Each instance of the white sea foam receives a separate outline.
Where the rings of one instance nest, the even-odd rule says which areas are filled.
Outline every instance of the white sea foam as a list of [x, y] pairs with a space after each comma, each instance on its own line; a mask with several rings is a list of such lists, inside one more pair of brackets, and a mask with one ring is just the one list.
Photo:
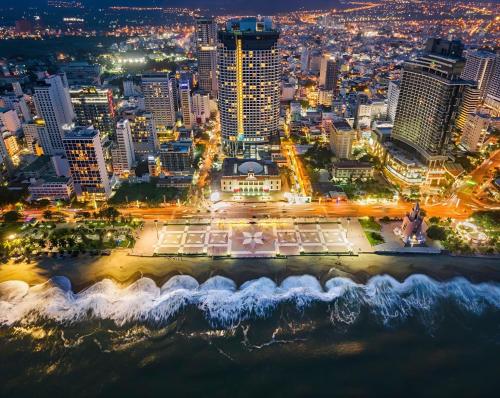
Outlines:
[[358, 284], [349, 279], [336, 277], [327, 281], [323, 287], [315, 277], [308, 275], [287, 277], [280, 285], [265, 277], [246, 282], [238, 288], [235, 282], [225, 277], [215, 276], [200, 284], [191, 276], [174, 276], [160, 288], [150, 278], [141, 278], [125, 288], [107, 278], [78, 293], [72, 292], [70, 281], [63, 277], [54, 278], [43, 284], [31, 287], [20, 281], [11, 281], [0, 283], [0, 325], [30, 324], [39, 320], [46, 320], [65, 323], [94, 319], [109, 319], [120, 325], [131, 322], [165, 324], [172, 320], [187, 306], [199, 309], [212, 325], [231, 327], [251, 318], [264, 318], [272, 315], [277, 306], [286, 303], [304, 311], [314, 303], [328, 303], [331, 322], [351, 324], [356, 321], [364, 309], [383, 323], [404, 320], [412, 315], [425, 316], [432, 313], [441, 302], [452, 302], [458, 309], [471, 314], [480, 314], [489, 309], [495, 311], [500, 310], [500, 284], [494, 283], [474, 284], [461, 277], [445, 282], [438, 282], [423, 275], [412, 275], [401, 283], [388, 276], [375, 276], [365, 284]]

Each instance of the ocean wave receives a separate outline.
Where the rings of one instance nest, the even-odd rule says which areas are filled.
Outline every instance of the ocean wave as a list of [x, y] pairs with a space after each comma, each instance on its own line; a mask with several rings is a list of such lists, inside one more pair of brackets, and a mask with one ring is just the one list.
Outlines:
[[130, 323], [168, 324], [186, 307], [197, 308], [212, 326], [232, 328], [245, 320], [270, 317], [281, 304], [289, 304], [302, 312], [316, 303], [327, 303], [329, 317], [333, 323], [353, 324], [365, 310], [384, 324], [399, 322], [416, 315], [428, 316], [442, 303], [451, 301], [459, 310], [478, 316], [487, 310], [498, 311], [500, 307], [500, 284], [494, 283], [474, 284], [461, 277], [441, 283], [423, 275], [412, 275], [401, 283], [389, 276], [375, 276], [365, 284], [359, 284], [347, 278], [336, 277], [329, 280], [323, 286], [315, 277], [308, 275], [287, 277], [280, 285], [265, 277], [246, 282], [238, 288], [235, 282], [222, 276], [215, 276], [200, 284], [192, 277], [183, 275], [173, 277], [160, 287], [150, 278], [142, 278], [125, 287], [108, 279], [103, 280], [78, 293], [73, 292], [70, 281], [64, 277], [56, 277], [43, 284], [30, 287], [22, 281], [11, 281], [0, 283], [0, 325], [5, 326], [29, 324], [44, 320], [60, 323], [70, 323], [92, 319], [111, 320], [120, 326]]

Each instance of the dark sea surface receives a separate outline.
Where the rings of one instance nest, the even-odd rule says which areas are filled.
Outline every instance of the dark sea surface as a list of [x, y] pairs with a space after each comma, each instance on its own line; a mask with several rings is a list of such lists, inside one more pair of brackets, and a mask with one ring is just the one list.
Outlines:
[[18, 281], [0, 283], [0, 396], [73, 397], [105, 396], [110, 397], [148, 396], [211, 397], [329, 397], [342, 396], [365, 397], [463, 397], [500, 396], [500, 283], [475, 284], [461, 278], [439, 282], [422, 275], [411, 276], [401, 283], [388, 276], [373, 277], [365, 284], [357, 284], [346, 278], [332, 278], [322, 285], [314, 276], [290, 276], [278, 284], [265, 277], [237, 286], [232, 280], [218, 276], [199, 282], [189, 276], [175, 276], [159, 287], [150, 279], [144, 277], [126, 288], [104, 279], [79, 293], [73, 293], [69, 280], [60, 277], [34, 287]]

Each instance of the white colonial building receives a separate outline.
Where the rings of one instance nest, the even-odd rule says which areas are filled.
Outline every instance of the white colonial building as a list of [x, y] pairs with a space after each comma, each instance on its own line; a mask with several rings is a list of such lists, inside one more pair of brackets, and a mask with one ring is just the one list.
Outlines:
[[281, 191], [281, 177], [277, 165], [272, 162], [263, 162], [253, 159], [248, 159], [226, 158], [223, 163], [223, 174], [221, 180], [221, 192], [233, 193], [241, 195], [263, 195]]

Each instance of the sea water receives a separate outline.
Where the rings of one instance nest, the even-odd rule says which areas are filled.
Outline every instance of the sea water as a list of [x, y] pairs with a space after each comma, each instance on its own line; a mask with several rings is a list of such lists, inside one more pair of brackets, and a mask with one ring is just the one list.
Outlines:
[[230, 279], [218, 275], [201, 282], [189, 276], [175, 276], [159, 287], [152, 279], [142, 278], [125, 287], [107, 279], [75, 293], [68, 278], [56, 277], [44, 284], [31, 287], [20, 281], [0, 282], [0, 395], [5, 396], [140, 396], [252, 397], [257, 395], [278, 397], [355, 396], [498, 396], [500, 368], [500, 283], [472, 283], [462, 278], [439, 282], [422, 275], [412, 275], [401, 283], [388, 276], [375, 276], [363, 285], [338, 276], [323, 283], [311, 275], [289, 276], [278, 284], [268, 278], [250, 280], [238, 286]]

